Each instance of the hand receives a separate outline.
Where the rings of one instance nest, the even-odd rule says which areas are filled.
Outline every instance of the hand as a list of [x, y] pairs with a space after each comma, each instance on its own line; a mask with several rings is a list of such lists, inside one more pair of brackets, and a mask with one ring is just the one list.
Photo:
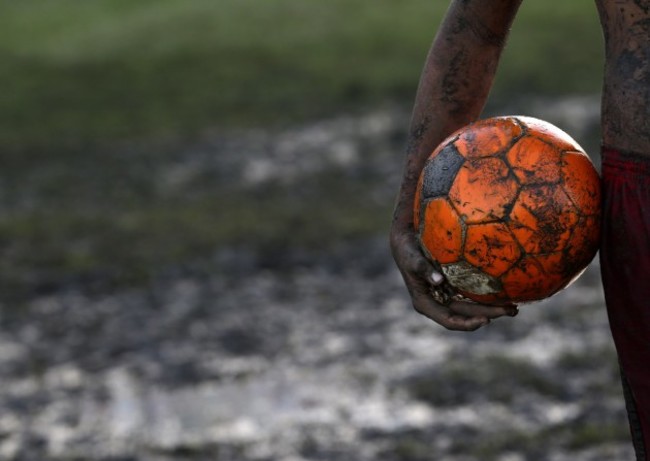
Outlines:
[[487, 306], [472, 302], [452, 301], [448, 306], [435, 301], [432, 291], [441, 289], [446, 282], [442, 274], [435, 269], [432, 263], [428, 261], [419, 248], [415, 234], [413, 230], [405, 230], [395, 224], [391, 230], [390, 240], [393, 256], [407, 287], [416, 311], [437, 323], [450, 330], [472, 331], [488, 324], [491, 320], [505, 315], [514, 317], [518, 312], [517, 305]]

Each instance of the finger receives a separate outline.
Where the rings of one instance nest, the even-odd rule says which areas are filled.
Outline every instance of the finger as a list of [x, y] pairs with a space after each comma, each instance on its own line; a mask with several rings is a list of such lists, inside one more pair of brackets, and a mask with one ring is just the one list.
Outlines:
[[443, 284], [445, 280], [444, 275], [439, 271], [435, 267], [419, 250], [410, 254], [412, 273], [416, 276], [423, 280], [430, 286], [437, 287]]
[[439, 286], [444, 283], [444, 278], [443, 274], [436, 270], [434, 266], [422, 253], [418, 246], [411, 241], [406, 247], [403, 257], [405, 269], [411, 274], [423, 280], [429, 285], [435, 287]]
[[444, 306], [437, 303], [426, 293], [414, 292], [412, 297], [413, 301], [413, 305], [416, 311], [444, 327], [450, 330], [463, 331], [473, 331], [489, 323], [490, 319], [486, 316], [480, 316], [468, 317], [454, 313]]
[[470, 302], [458, 301], [453, 301], [448, 307], [451, 312], [466, 317], [486, 317], [490, 319], [495, 319], [502, 316], [514, 316], [518, 314], [518, 309], [516, 305], [490, 306]]

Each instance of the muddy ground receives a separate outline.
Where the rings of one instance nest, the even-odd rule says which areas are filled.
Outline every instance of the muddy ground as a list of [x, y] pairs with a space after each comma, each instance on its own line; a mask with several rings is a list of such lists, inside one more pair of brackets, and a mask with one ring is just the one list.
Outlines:
[[[522, 307], [518, 317], [501, 319], [472, 334], [448, 332], [413, 312], [386, 245], [386, 227], [361, 235], [355, 232], [325, 247], [290, 245], [277, 249], [241, 244], [221, 246], [203, 258], [162, 271], [143, 286], [97, 291], [75, 283], [32, 296], [21, 309], [3, 309], [0, 333], [0, 459], [50, 460], [399, 461], [440, 460], [451, 461], [607, 461], [632, 459], [615, 354], [609, 332], [596, 260], [575, 285], [546, 301]], [[298, 190], [334, 174], [346, 181], [364, 180], [369, 203], [391, 203], [399, 175], [407, 116], [397, 109], [344, 117], [281, 130], [217, 134], [179, 151], [173, 162], [159, 164], [149, 173], [165, 188], [191, 187], [193, 177], [211, 168], [220, 186], [253, 190], [275, 183]], [[551, 102], [529, 101], [506, 112], [525, 113], [557, 122], [590, 148], [596, 162], [597, 100], [588, 98]]]

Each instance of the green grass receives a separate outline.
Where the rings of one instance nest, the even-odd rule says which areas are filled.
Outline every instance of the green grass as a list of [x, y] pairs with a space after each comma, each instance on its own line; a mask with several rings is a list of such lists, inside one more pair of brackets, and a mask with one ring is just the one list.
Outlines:
[[[0, 88], [0, 147], [76, 145], [121, 138], [191, 134], [213, 126], [244, 126], [297, 121], [347, 110], [358, 110], [387, 102], [411, 103], [423, 59], [448, 2], [415, 0], [409, 2], [344, 0], [322, 2], [290, 0], [162, 0], [152, 1], [99, 0], [95, 2], [26, 0], [18, 2], [2, 0], [0, 20]], [[593, 1], [555, 2], [551, 8], [544, 0], [527, 0], [517, 18], [495, 89], [495, 99], [504, 100], [519, 92], [546, 93], [598, 92], [601, 66], [599, 30]]]
[[254, 249], [262, 253], [280, 254], [293, 248], [325, 252], [340, 240], [360, 238], [385, 230], [390, 214], [390, 204], [377, 204], [369, 201], [363, 192], [364, 182], [340, 181], [335, 175], [326, 173], [299, 194], [284, 186], [273, 185], [248, 191], [209, 188], [193, 196], [150, 197], [148, 190], [132, 191], [129, 183], [123, 184], [123, 195], [85, 195], [83, 185], [76, 190], [81, 197], [54, 197], [40, 209], [14, 212], [0, 218], [0, 293], [9, 298], [22, 298], [34, 289], [54, 289], [66, 283], [98, 283], [111, 286], [140, 285], [170, 267], [201, 258], [209, 258], [220, 248], [228, 247]]

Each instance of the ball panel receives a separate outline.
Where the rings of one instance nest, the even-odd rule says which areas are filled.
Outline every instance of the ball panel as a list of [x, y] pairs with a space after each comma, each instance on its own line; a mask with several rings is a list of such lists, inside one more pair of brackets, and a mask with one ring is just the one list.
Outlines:
[[444, 148], [437, 152], [435, 156], [431, 156], [424, 166], [421, 176], [423, 181], [421, 193], [424, 200], [447, 195], [459, 169], [460, 169], [465, 160], [458, 152], [453, 143], [449, 143]]
[[490, 223], [486, 224], [469, 225], [467, 229], [464, 250], [464, 256], [467, 261], [473, 265], [478, 267], [487, 274], [497, 277], [505, 272], [520, 258], [521, 254], [520, 248], [507, 226], [503, 223]]
[[438, 198], [432, 200], [427, 203], [424, 209], [423, 224], [425, 231], [421, 233], [421, 243], [432, 259], [440, 263], [450, 263], [458, 261], [461, 255], [462, 240], [463, 234], [462, 223], [460, 218], [456, 212], [446, 199], [442, 198]]
[[523, 188], [511, 212], [508, 226], [517, 240], [528, 254], [543, 254], [563, 250], [566, 246], [572, 230], [578, 220], [579, 216], [577, 211], [568, 197], [561, 188], [550, 186], [539, 186], [531, 188]]
[[572, 267], [571, 261], [567, 256], [566, 252], [558, 252], [554, 253], [534, 256], [535, 258], [540, 264], [545, 274], [547, 281], [547, 285], [549, 288], [548, 296], [566, 287], [571, 280], [575, 272]]
[[560, 152], [552, 146], [534, 137], [529, 136], [525, 136], [518, 141], [513, 146], [507, 153], [506, 158], [520, 182], [524, 184], [558, 183], [560, 179]]
[[452, 203], [467, 223], [480, 223], [498, 220], [503, 218], [517, 195], [518, 185], [506, 164], [499, 158], [490, 157], [475, 159], [465, 162], [458, 172], [449, 192], [449, 197]]
[[567, 152], [563, 154], [562, 163], [563, 188], [576, 206], [585, 214], [594, 215], [600, 213], [601, 192], [599, 176], [590, 159], [586, 154], [579, 152]]
[[465, 261], [461, 261], [451, 264], [441, 264], [442, 270], [448, 282], [456, 288], [463, 291], [468, 294], [471, 299], [471, 294], [478, 295], [486, 295], [500, 293], [503, 289], [503, 287], [498, 279], [483, 272], [481, 270]]
[[542, 255], [536, 255], [535, 258], [540, 264], [544, 272], [543, 273], [556, 275], [563, 279], [567, 274], [567, 258], [565, 252], [555, 252]]
[[571, 268], [574, 272], [580, 271], [590, 263], [598, 251], [600, 238], [600, 220], [598, 215], [593, 216], [582, 216], [574, 229], [567, 246], [567, 258], [570, 262]]
[[476, 122], [463, 132], [455, 142], [459, 152], [466, 158], [473, 158], [491, 156], [499, 154], [512, 144], [514, 138], [519, 137], [522, 133], [522, 128], [515, 119], [508, 117], [500, 117]]
[[583, 151], [579, 144], [569, 135], [559, 128], [545, 121], [531, 117], [521, 116], [517, 116], [517, 119], [526, 126], [527, 132], [550, 144], [557, 146], [559, 150], [564, 150]]
[[562, 278], [545, 273], [542, 265], [534, 256], [528, 256], [523, 258], [512, 268], [501, 277], [502, 282], [506, 292], [513, 302], [527, 302], [540, 300], [545, 298], [556, 292], [562, 286]]

